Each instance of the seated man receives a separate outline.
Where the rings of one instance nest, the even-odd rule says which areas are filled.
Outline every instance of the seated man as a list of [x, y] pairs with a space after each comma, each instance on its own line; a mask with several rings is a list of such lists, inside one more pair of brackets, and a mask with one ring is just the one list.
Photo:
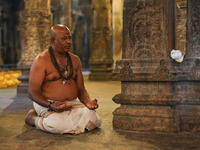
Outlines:
[[[44, 51], [38, 55], [31, 66], [29, 82], [29, 97], [33, 102], [34, 108], [29, 111], [24, 121], [28, 124], [33, 125], [37, 128], [47, 132], [58, 133], [62, 134], [65, 133], [79, 134], [84, 132], [85, 129], [90, 130], [101, 126], [101, 120], [96, 113], [94, 109], [98, 108], [97, 100], [91, 100], [84, 86], [84, 82], [82, 73], [81, 68], [81, 63], [79, 57], [69, 52], [72, 44], [71, 34], [69, 29], [62, 25], [54, 25], [51, 29], [51, 40], [50, 38], [51, 45], [48, 50]], [[75, 100], [79, 98], [80, 101]]]

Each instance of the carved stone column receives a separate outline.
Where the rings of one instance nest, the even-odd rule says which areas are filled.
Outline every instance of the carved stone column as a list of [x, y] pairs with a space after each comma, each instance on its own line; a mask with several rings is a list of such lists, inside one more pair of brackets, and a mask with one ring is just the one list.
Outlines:
[[61, 23], [62, 11], [61, 0], [51, 0], [51, 6], [52, 16], [52, 20], [53, 24], [60, 24]]
[[116, 67], [113, 73], [113, 78], [116, 80], [120, 80], [122, 88], [121, 93], [114, 96], [113, 98], [114, 102], [122, 105], [114, 111], [113, 126], [115, 130], [134, 131], [144, 131], [167, 132], [178, 132], [179, 128], [179, 124], [177, 112], [172, 106], [176, 105], [179, 101], [179, 99], [173, 92], [173, 86], [174, 82], [178, 81], [178, 77], [176, 69], [172, 64], [173, 63], [170, 57], [170, 52], [174, 46], [175, 39], [173, 29], [174, 18], [173, 16], [174, 4], [173, 0], [124, 0], [123, 21], [123, 45], [122, 60], [116, 62]]
[[7, 39], [7, 33], [8, 27], [7, 27], [9, 16], [11, 15], [10, 13], [10, 9], [12, 4], [11, 3], [6, 1], [7, 0], [4, 0], [0, 1], [0, 13], [1, 11], [0, 16], [0, 71], [3, 65], [4, 65], [4, 61], [6, 56], [6, 52], [8, 44]]
[[85, 18], [86, 23], [85, 28], [85, 44], [84, 42], [85, 47], [83, 49], [82, 67], [84, 69], [88, 69], [90, 67], [89, 64], [89, 59], [91, 54], [92, 48], [92, 30], [93, 18], [92, 11], [93, 13], [92, 6], [92, 2], [87, 0], [85, 1], [81, 1], [83, 0], [79, 1], [79, 5], [81, 9], [81, 11], [83, 14]]
[[112, 21], [111, 14], [111, 5], [110, 0], [100, 0], [102, 1], [97, 0], [93, 0], [92, 2], [94, 17], [93, 27], [92, 50], [92, 54], [90, 58], [91, 69], [90, 67], [91, 74], [89, 76], [89, 80], [111, 80], [112, 76], [113, 57], [112, 46], [112, 36], [111, 19]]
[[72, 23], [71, 8], [72, 3], [71, 0], [61, 0], [61, 4], [63, 7], [63, 13], [61, 19], [61, 24], [65, 25], [70, 29], [71, 29]]
[[22, 72], [22, 76], [18, 77], [21, 82], [18, 86], [17, 89], [17, 94], [27, 94], [28, 90], [29, 71], [33, 61], [38, 54], [47, 48], [48, 48], [50, 39], [49, 33], [50, 35], [50, 1], [48, 0], [25, 0], [25, 3], [24, 16], [22, 24], [23, 28], [22, 35], [22, 56], [20, 61], [17, 66]]

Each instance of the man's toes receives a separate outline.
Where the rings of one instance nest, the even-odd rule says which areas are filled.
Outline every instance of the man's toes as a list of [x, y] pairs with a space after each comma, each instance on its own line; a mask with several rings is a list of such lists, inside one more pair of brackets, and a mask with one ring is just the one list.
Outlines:
[[35, 109], [31, 109], [27, 114], [25, 119], [25, 123], [32, 125], [34, 125], [34, 121], [36, 116], [36, 112]]

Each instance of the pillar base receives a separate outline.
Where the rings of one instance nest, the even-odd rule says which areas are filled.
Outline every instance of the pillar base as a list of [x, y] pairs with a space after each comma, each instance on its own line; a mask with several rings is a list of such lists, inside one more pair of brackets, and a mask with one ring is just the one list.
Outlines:
[[18, 84], [17, 89], [17, 94], [28, 94], [29, 79], [29, 75], [30, 69], [21, 69], [22, 73], [22, 75], [18, 77], [18, 80], [22, 81], [20, 82], [22, 83]]
[[176, 108], [180, 115], [180, 130], [183, 132], [199, 132], [200, 130], [200, 112], [199, 114], [200, 110], [200, 106], [199, 104], [193, 105], [184, 104], [180, 104], [176, 106]]
[[153, 132], [157, 132], [174, 133], [178, 132], [178, 128], [179, 124], [178, 119], [176, 119], [176, 115], [174, 110], [169, 106], [163, 106], [133, 105], [121, 105], [120, 107], [116, 109], [113, 113], [114, 114], [113, 123], [113, 127], [115, 130], [128, 131], [136, 131]]
[[17, 94], [19, 95], [24, 94], [28, 94], [28, 84], [26, 83], [21, 83], [17, 85]]

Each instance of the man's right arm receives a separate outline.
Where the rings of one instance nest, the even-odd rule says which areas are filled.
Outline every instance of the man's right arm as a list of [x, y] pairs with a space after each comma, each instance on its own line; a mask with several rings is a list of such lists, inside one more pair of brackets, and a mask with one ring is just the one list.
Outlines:
[[72, 106], [71, 105], [67, 105], [66, 102], [56, 102], [52, 104], [50, 104], [48, 100], [43, 96], [41, 94], [41, 87], [45, 79], [45, 74], [46, 68], [45, 64], [47, 64], [45, 58], [44, 60], [44, 56], [38, 56], [34, 61], [32, 65], [30, 70], [29, 83], [29, 98], [33, 101], [40, 105], [48, 108], [48, 107], [52, 110], [57, 112], [61, 112], [65, 110], [70, 110]]
[[43, 82], [45, 78], [45, 70], [46, 66], [45, 68], [44, 58], [43, 57], [45, 56], [37, 56], [32, 65], [30, 70], [29, 81], [29, 98], [33, 101], [37, 103], [42, 106], [47, 107], [48, 107], [49, 103], [47, 99], [41, 95], [41, 87]]

